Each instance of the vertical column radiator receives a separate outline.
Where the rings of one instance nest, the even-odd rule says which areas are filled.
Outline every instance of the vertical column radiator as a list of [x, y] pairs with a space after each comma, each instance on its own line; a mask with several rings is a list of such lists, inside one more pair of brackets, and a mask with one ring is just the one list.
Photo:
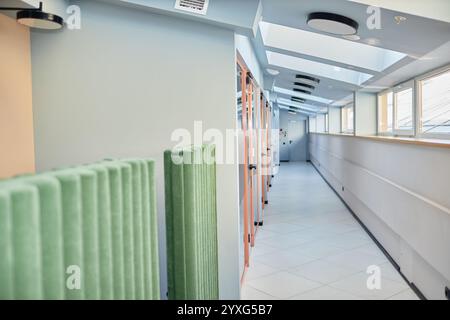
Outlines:
[[107, 161], [96, 164], [46, 173], [33, 176], [26, 176], [0, 181], [0, 299], [159, 299], [159, 276], [154, 161], [137, 159], [121, 161]]
[[192, 147], [179, 151], [165, 151], [165, 177], [166, 211], [167, 245], [168, 273], [168, 289], [169, 299], [175, 300], [190, 299], [188, 300], [219, 299], [218, 284], [217, 216], [216, 203], [216, 175], [215, 150], [213, 146]]

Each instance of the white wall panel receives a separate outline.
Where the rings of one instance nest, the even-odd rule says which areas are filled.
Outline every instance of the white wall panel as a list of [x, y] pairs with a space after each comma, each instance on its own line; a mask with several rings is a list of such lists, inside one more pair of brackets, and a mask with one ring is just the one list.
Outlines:
[[[313, 163], [346, 201], [352, 209], [364, 222], [401, 267], [405, 275], [420, 288], [427, 297], [443, 299], [444, 287], [450, 283], [450, 215], [448, 191], [450, 187], [449, 165], [450, 159], [450, 151], [446, 149], [387, 143], [352, 137], [312, 134], [310, 138], [310, 152]], [[424, 281], [429, 278], [434, 280]]]

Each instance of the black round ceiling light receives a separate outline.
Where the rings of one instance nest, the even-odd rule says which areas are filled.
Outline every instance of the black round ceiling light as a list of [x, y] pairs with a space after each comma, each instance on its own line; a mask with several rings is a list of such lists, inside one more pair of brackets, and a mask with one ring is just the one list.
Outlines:
[[319, 84], [320, 83], [320, 79], [305, 75], [297, 74], [296, 77], [296, 79], [305, 80], [315, 82]]
[[303, 87], [306, 88], [313, 90], [315, 90], [315, 86], [299, 82], [294, 82], [294, 85], [297, 86]]
[[293, 91], [296, 92], [302, 93], [304, 94], [311, 95], [311, 92], [309, 91], [297, 88], [293, 88]]
[[38, 10], [22, 10], [17, 13], [17, 21], [21, 24], [25, 25], [31, 28], [43, 29], [50, 30], [54, 30], [61, 29], [63, 25], [64, 21], [62, 17], [52, 14], [48, 13]]
[[304, 103], [307, 101], [304, 99], [296, 97], [292, 97], [291, 100], [291, 101], [300, 103]]
[[27, 8], [5, 7], [0, 7], [0, 11], [17, 11], [17, 22], [28, 27], [33, 28], [50, 30], [54, 30], [61, 29], [64, 24], [64, 19], [60, 16], [49, 13], [43, 11], [43, 4], [41, 1], [39, 4], [39, 8]]
[[319, 31], [323, 32], [343, 36], [354, 35], [358, 32], [359, 25], [356, 21], [350, 18], [340, 15], [332, 13], [322, 12], [315, 12], [308, 15], [307, 24], [312, 28]]

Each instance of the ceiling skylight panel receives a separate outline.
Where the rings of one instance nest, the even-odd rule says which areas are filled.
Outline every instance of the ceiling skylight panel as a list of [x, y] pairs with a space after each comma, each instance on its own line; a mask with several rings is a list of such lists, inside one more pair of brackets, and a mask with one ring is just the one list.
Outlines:
[[363, 83], [370, 79], [373, 75], [360, 72], [353, 70], [342, 68], [338, 68], [335, 66], [318, 62], [269, 51], [267, 51], [267, 58], [270, 65], [276, 66], [293, 70], [314, 75], [348, 83], [360, 86]]
[[400, 60], [406, 57], [406, 54], [394, 51], [347, 40], [303, 30], [265, 22], [260, 22], [260, 28], [265, 46], [284, 50], [320, 58], [377, 72], [381, 72]]

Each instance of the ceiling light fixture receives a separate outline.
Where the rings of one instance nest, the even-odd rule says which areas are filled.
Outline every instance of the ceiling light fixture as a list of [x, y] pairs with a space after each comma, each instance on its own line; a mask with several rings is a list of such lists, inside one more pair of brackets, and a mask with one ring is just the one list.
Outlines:
[[43, 4], [41, 1], [39, 4], [39, 8], [25, 8], [4, 7], [0, 7], [0, 11], [18, 11], [16, 16], [17, 22], [28, 27], [33, 28], [51, 30], [55, 30], [63, 28], [64, 21], [62, 17], [52, 14], [43, 11]]
[[299, 82], [294, 82], [295, 87], [296, 86], [299, 86], [307, 88], [313, 90], [315, 90], [315, 86]]
[[374, 46], [376, 46], [380, 44], [380, 40], [376, 38], [368, 38], [364, 41], [368, 44]]
[[306, 94], [311, 95], [311, 92], [309, 91], [297, 88], [293, 88], [294, 93], [295, 92], [298, 92]]
[[361, 37], [359, 35], [355, 34], [353, 35], [343, 35], [342, 37], [347, 40], [353, 41], [357, 41], [361, 39]]
[[319, 84], [320, 83], [320, 79], [309, 76], [297, 74], [296, 77], [296, 79], [301, 79], [310, 81], [315, 82]]
[[293, 111], [288, 111], [288, 113], [292, 115], [296, 115], [297, 113]]
[[399, 25], [407, 20], [407, 18], [403, 16], [395, 16], [394, 19], [397, 25]]
[[312, 28], [324, 32], [337, 35], [353, 35], [357, 33], [359, 26], [359, 24], [354, 20], [344, 16], [332, 13], [322, 12], [315, 12], [308, 15], [307, 24]]
[[304, 103], [307, 101], [304, 99], [295, 97], [291, 97], [291, 101], [297, 102], [300, 103]]
[[280, 74], [280, 71], [273, 69], [268, 68], [267, 70], [266, 68], [267, 73], [268, 73], [273, 76], [276, 76]]

